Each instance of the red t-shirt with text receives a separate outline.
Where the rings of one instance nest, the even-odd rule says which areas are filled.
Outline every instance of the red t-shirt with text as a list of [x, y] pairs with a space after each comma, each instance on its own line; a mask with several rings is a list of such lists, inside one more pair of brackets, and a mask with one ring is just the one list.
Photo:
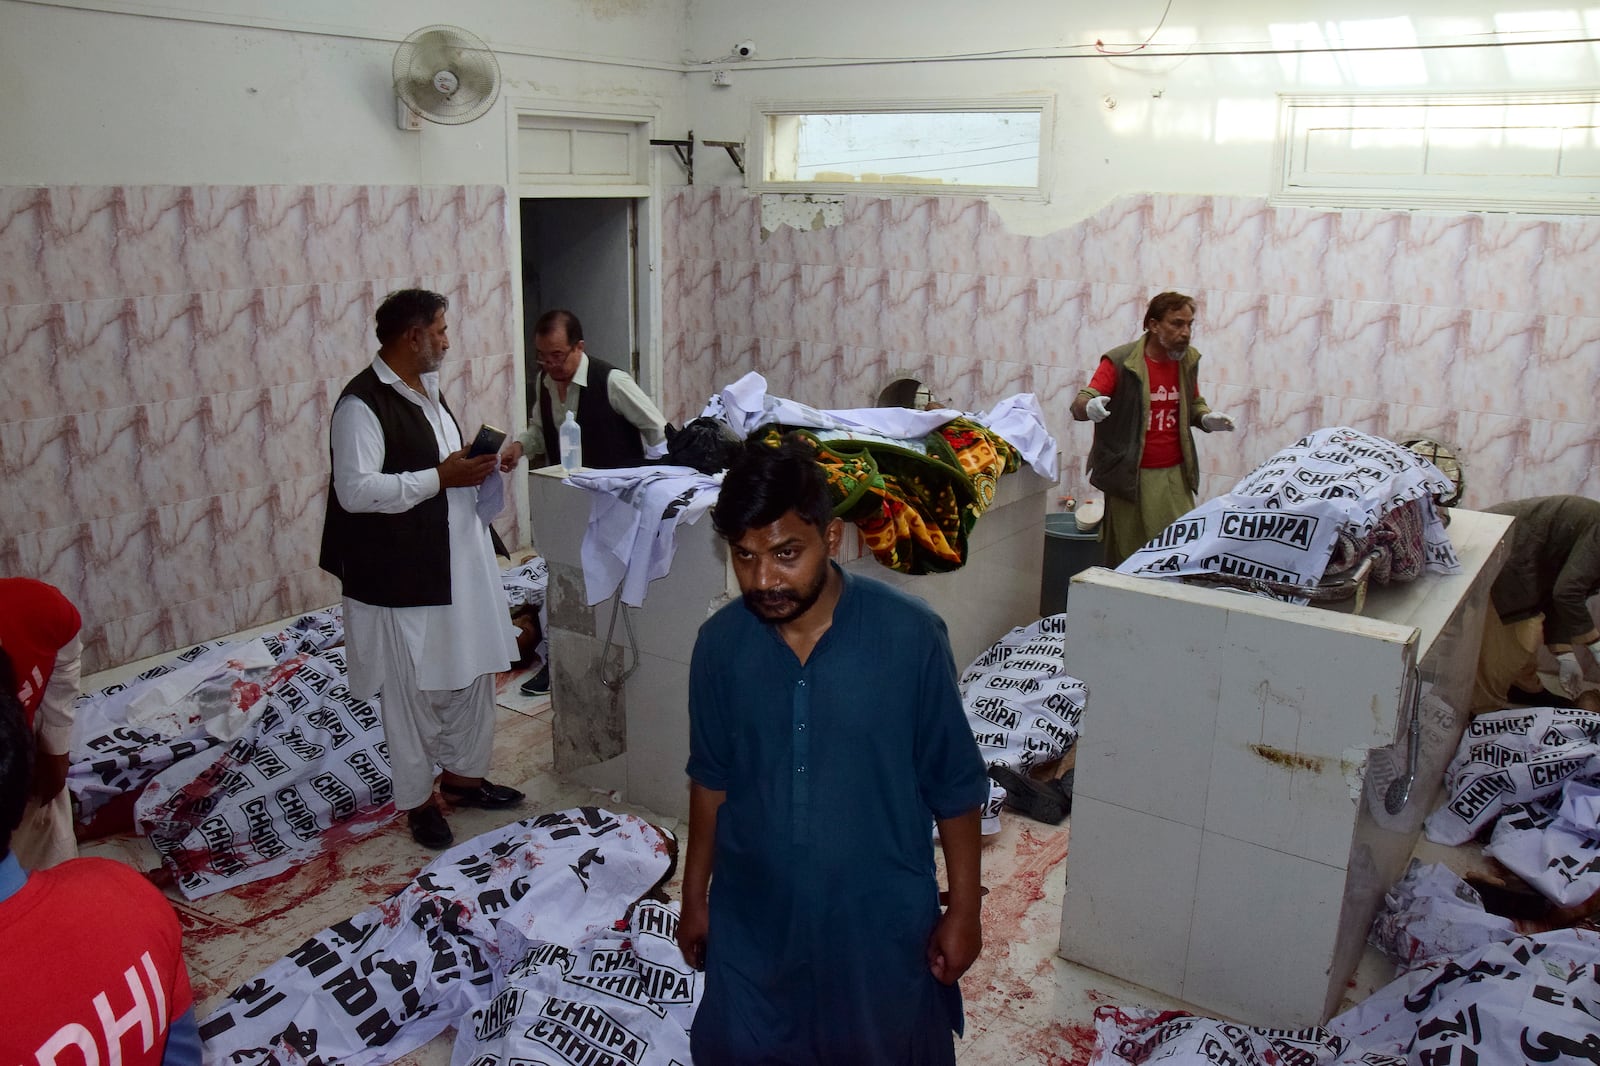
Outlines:
[[[1176, 360], [1156, 359], [1145, 356], [1150, 394], [1150, 412], [1140, 466], [1144, 468], [1164, 468], [1178, 465], [1183, 460], [1179, 436], [1180, 388], [1179, 364]], [[1119, 376], [1117, 366], [1108, 360], [1102, 359], [1088, 387], [1107, 397], [1112, 397]]]

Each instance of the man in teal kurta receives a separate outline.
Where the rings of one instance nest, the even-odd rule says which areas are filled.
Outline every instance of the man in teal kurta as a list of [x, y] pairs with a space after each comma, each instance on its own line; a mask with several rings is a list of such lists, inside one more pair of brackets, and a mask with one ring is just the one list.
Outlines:
[[[979, 953], [979, 810], [989, 791], [984, 766], [965, 718], [944, 623], [924, 603], [870, 579], [847, 575], [829, 560], [842, 532], [808, 445], [794, 438], [776, 450], [753, 443], [726, 477], [712, 519], [727, 542], [744, 600], [722, 608], [700, 630], [691, 664], [691, 815], [679, 941], [689, 962], [706, 970], [706, 991], [691, 1032], [696, 1066], [763, 1063], [954, 1063], [953, 1033], [963, 1028], [957, 980]], [[941, 915], [931, 835], [936, 821], [949, 873], [950, 905]]]

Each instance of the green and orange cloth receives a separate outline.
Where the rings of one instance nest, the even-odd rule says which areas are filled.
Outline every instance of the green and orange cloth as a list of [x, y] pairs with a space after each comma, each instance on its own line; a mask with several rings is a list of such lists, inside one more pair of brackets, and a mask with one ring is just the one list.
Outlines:
[[920, 446], [903, 446], [881, 439], [822, 439], [808, 429], [770, 426], [765, 439], [774, 444], [785, 433], [795, 433], [814, 447], [834, 498], [834, 515], [857, 525], [871, 553], [885, 567], [908, 574], [940, 573], [959, 569], [966, 561], [968, 535], [976, 522], [993, 501], [1000, 475], [1016, 471], [1021, 459], [1015, 447], [973, 420], [957, 417], [921, 439]]

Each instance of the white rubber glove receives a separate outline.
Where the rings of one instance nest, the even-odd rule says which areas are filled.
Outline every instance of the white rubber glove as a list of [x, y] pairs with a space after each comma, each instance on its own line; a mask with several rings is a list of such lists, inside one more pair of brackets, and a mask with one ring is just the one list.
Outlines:
[[1208, 432], [1225, 431], [1231, 431], [1235, 430], [1235, 423], [1229, 415], [1213, 412], [1209, 412], [1202, 416], [1201, 422], [1202, 428]]
[[1103, 395], [1094, 397], [1086, 404], [1086, 413], [1091, 421], [1098, 423], [1106, 419], [1109, 415], [1109, 397]]
[[1575, 697], [1581, 689], [1583, 678], [1581, 669], [1573, 652], [1569, 651], [1560, 653], [1555, 656], [1559, 666], [1560, 681], [1564, 690], [1569, 697]]

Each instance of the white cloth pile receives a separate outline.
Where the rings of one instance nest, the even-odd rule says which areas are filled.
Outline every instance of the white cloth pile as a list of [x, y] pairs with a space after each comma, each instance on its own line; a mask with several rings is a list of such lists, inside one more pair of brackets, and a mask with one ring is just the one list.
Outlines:
[[1057, 444], [1047, 429], [1036, 396], [1027, 392], [1004, 398], [986, 413], [972, 413], [949, 409], [919, 411], [896, 407], [829, 410], [817, 409], [801, 403], [768, 395], [766, 379], [757, 372], [750, 372], [711, 398], [701, 415], [721, 419], [742, 439], [760, 426], [774, 423], [809, 429], [825, 440], [860, 437], [889, 439], [899, 444], [920, 439], [956, 417], [966, 417], [981, 424], [1016, 448], [1021, 457], [1041, 476], [1053, 482], [1057, 477]]
[[570, 947], [551, 943], [528, 943], [517, 931], [501, 924], [501, 946], [522, 943], [521, 960], [509, 968], [504, 989], [489, 1003], [470, 1011], [460, 1023], [451, 1058], [452, 1066], [509, 1066], [543, 1062], [624, 1063], [634, 1066], [680, 1066], [690, 1062], [689, 1031], [703, 988], [704, 974], [687, 967], [676, 944], [677, 906], [646, 899], [633, 909], [625, 928], [599, 930]]
[[1203, 503], [1164, 530], [1117, 568], [1118, 572], [1155, 577], [1213, 573], [1285, 583], [1314, 585], [1322, 579], [1341, 529], [1365, 538], [1389, 511], [1415, 500], [1424, 508], [1424, 549], [1429, 572], [1454, 573], [1461, 569], [1432, 497], [1453, 492], [1455, 486], [1435, 467], [1405, 447], [1346, 427], [1319, 429], [1272, 456], [1224, 494]]
[[565, 481], [591, 492], [590, 516], [580, 551], [588, 605], [598, 604], [619, 591], [623, 602], [635, 607], [642, 606], [649, 583], [669, 573], [676, 548], [676, 529], [683, 524], [694, 524], [716, 501], [722, 475], [705, 475], [689, 467], [663, 465], [576, 472]]
[[[380, 904], [320, 932], [238, 988], [199, 1024], [207, 1061], [243, 1066], [303, 1066], [332, 1062], [379, 1066], [414, 1050], [451, 1026], [460, 1026], [463, 1038], [493, 1029], [479, 1011], [490, 1006], [507, 987], [511, 967], [527, 959], [527, 945], [553, 945], [567, 950], [612, 927], [669, 869], [670, 842], [664, 831], [633, 816], [585, 807], [516, 822], [454, 846], [425, 867], [407, 886]], [[603, 985], [570, 994], [587, 1006], [612, 1001]]]
[[1001, 765], [1025, 775], [1031, 767], [1063, 757], [1075, 742], [1088, 696], [1086, 684], [1065, 671], [1065, 615], [1059, 613], [1011, 630], [983, 653], [962, 673], [959, 682], [967, 717], [987, 766]]
[[1568, 907], [1600, 892], [1600, 715], [1576, 708], [1510, 708], [1473, 717], [1445, 774], [1448, 801], [1426, 819], [1425, 830], [1430, 840], [1451, 845], [1463, 843], [1494, 827], [1485, 850], [1558, 904]]

